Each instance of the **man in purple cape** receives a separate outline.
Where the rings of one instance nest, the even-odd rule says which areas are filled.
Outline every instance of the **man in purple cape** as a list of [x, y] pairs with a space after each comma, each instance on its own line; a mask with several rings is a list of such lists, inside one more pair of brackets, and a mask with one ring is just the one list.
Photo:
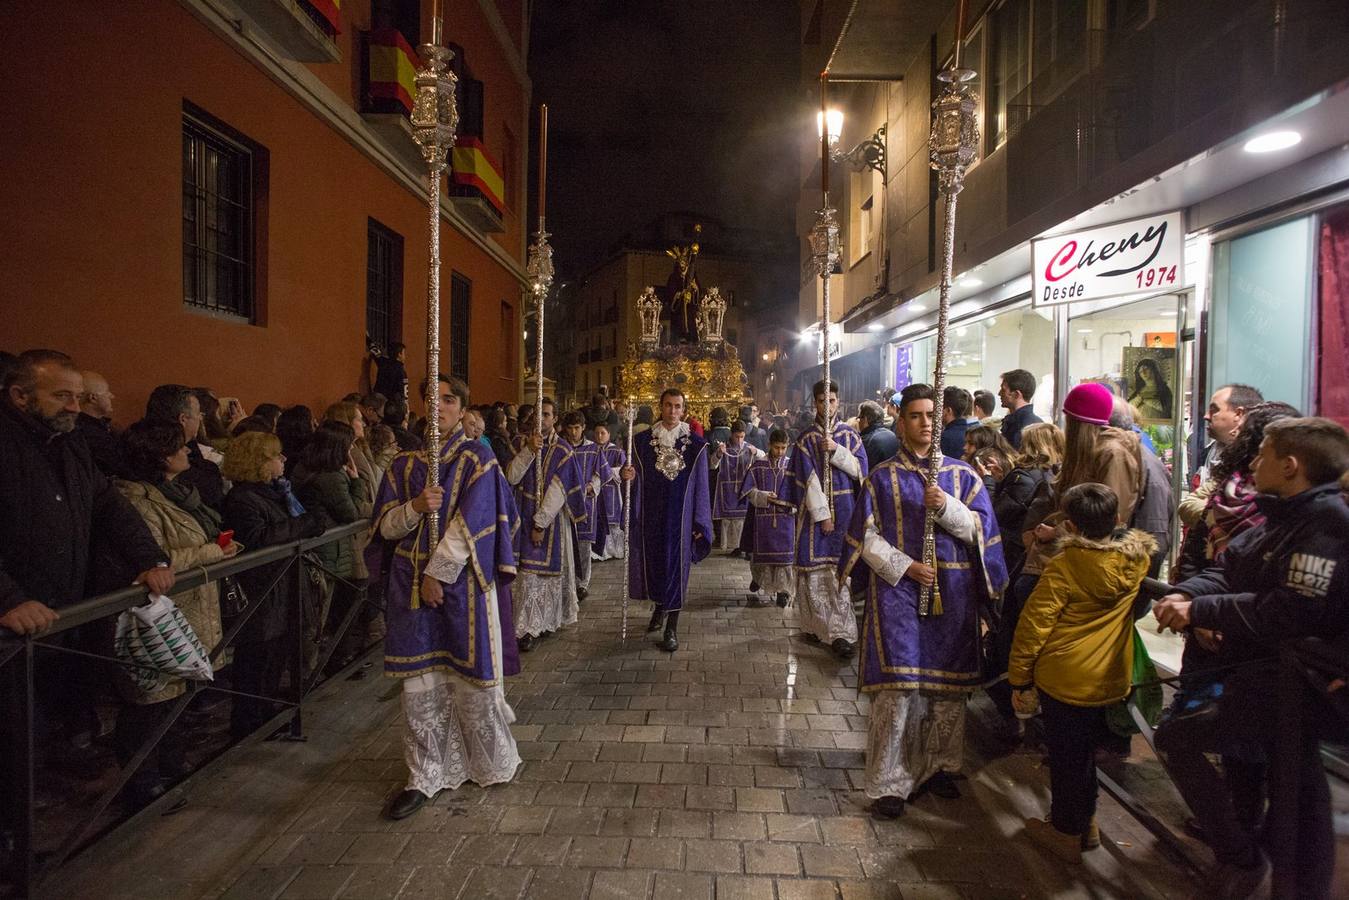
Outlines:
[[619, 472], [626, 463], [626, 455], [623, 449], [609, 441], [611, 434], [607, 424], [601, 423], [594, 427], [595, 442], [611, 474], [603, 483], [595, 505], [596, 531], [595, 539], [597, 546], [593, 558], [601, 560], [623, 557], [622, 525], [622, 492]]
[[[552, 399], [544, 398], [539, 413], [544, 434], [531, 433], [506, 470], [508, 481], [515, 486], [515, 497], [521, 520], [526, 525], [517, 534], [516, 552], [520, 568], [520, 582], [515, 591], [515, 632], [521, 650], [529, 651], [538, 637], [547, 635], [577, 621], [576, 567], [573, 523], [583, 523], [585, 515], [579, 469], [569, 445], [554, 432], [555, 408]], [[540, 504], [536, 480], [536, 455], [543, 454], [543, 496]]]
[[[982, 683], [980, 614], [1000, 596], [1008, 580], [992, 503], [980, 476], [962, 461], [943, 456], [936, 487], [927, 487], [935, 392], [926, 384], [906, 386], [901, 395], [898, 452], [870, 474], [848, 529], [849, 550], [840, 567], [840, 582], [848, 577], [860, 561], [865, 568], [866, 601], [859, 689], [872, 695], [864, 786], [877, 815], [892, 817], [902, 813], [904, 801], [923, 788], [944, 799], [960, 796], [951, 774], [962, 766], [966, 697]], [[937, 569], [922, 564], [925, 510], [937, 510]], [[936, 583], [937, 591], [927, 615], [919, 611], [920, 587]]]
[[[502, 628], [513, 622], [510, 587], [516, 568], [512, 539], [519, 522], [508, 486], [490, 449], [466, 437], [459, 421], [468, 400], [467, 387], [443, 374], [439, 378], [439, 414], [445, 440], [439, 452], [439, 487], [428, 487], [425, 453], [402, 453], [393, 459], [379, 490], [372, 521], [381, 539], [398, 542], [389, 568], [386, 601], [385, 671], [388, 676], [402, 679], [405, 757], [410, 775], [407, 788], [392, 801], [387, 814], [396, 820], [411, 815], [443, 789], [456, 789], [469, 779], [483, 786], [509, 781], [521, 761], [509, 727], [515, 717], [504, 695], [504, 676], [520, 671], [513, 640], [502, 640]], [[425, 514], [438, 509], [441, 542], [431, 549]]]
[[718, 444], [713, 448], [710, 464], [716, 475], [712, 512], [714, 523], [718, 529], [717, 549], [731, 550], [733, 555], [738, 555], [748, 505], [740, 490], [744, 479], [754, 461], [765, 454], [745, 442], [745, 423], [738, 419], [730, 426], [730, 441], [724, 445]]
[[786, 608], [794, 588], [794, 571], [796, 510], [778, 498], [787, 475], [789, 436], [780, 429], [774, 429], [769, 437], [767, 457], [756, 460], [745, 474], [740, 489], [740, 497], [749, 504], [742, 547], [747, 547], [751, 564], [751, 578], [749, 600], [752, 605], [763, 606], [774, 596], [780, 608]]
[[635, 436], [632, 462], [622, 470], [622, 477], [632, 482], [630, 523], [632, 528], [629, 596], [633, 599], [654, 601], [655, 608], [647, 630], [653, 632], [665, 625], [661, 648], [671, 653], [678, 649], [677, 624], [686, 594], [690, 566], [706, 557], [710, 550], [712, 525], [708, 486], [707, 442], [682, 421], [686, 401], [682, 390], [668, 387], [661, 396], [661, 418], [651, 429]]
[[613, 475], [606, 458], [601, 452], [599, 444], [584, 438], [585, 416], [579, 411], [571, 411], [563, 417], [563, 440], [573, 453], [582, 489], [581, 501], [584, 508], [584, 519], [575, 521], [577, 580], [576, 590], [578, 601], [583, 601], [588, 594], [592, 565], [592, 548], [596, 540], [604, 540], [598, 530], [597, 508], [600, 489]]
[[[796, 594], [801, 627], [807, 639], [827, 642], [840, 659], [850, 659], [855, 651], [857, 625], [849, 591], [839, 583], [835, 573], [844, 550], [844, 532], [852, 514], [856, 496], [867, 475], [866, 452], [859, 433], [837, 418], [837, 383], [830, 382], [828, 393], [822, 380], [812, 387], [817, 413], [816, 422], [801, 434], [792, 452], [789, 476], [783, 481], [781, 499], [799, 510], [796, 533]], [[823, 424], [827, 417], [834, 422], [832, 433], [826, 436]]]

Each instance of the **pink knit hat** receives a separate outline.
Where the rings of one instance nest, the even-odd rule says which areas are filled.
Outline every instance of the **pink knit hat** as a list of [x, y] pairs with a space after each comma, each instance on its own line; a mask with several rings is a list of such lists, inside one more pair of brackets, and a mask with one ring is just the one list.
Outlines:
[[1073, 387], [1068, 393], [1064, 401], [1063, 410], [1065, 414], [1083, 422], [1103, 426], [1108, 425], [1113, 409], [1113, 395], [1107, 387], [1098, 383], [1085, 383]]

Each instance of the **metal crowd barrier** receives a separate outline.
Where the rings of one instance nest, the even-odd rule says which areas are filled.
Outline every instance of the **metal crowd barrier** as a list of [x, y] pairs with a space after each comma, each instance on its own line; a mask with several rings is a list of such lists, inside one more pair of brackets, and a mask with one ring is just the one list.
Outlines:
[[[1332, 641], [1310, 638], [1284, 642], [1277, 651], [1279, 714], [1272, 733], [1274, 750], [1269, 769], [1268, 814], [1285, 827], [1270, 830], [1268, 849], [1273, 869], [1272, 900], [1295, 900], [1298, 896], [1298, 844], [1299, 766], [1302, 742], [1310, 727], [1319, 738], [1349, 741], [1349, 644], [1349, 632]], [[1097, 769], [1098, 783], [1137, 821], [1156, 837], [1165, 853], [1203, 879], [1209, 866], [1193, 857], [1187, 844], [1160, 818], [1111, 777]], [[1148, 577], [1140, 590], [1140, 600], [1154, 601], [1173, 591], [1171, 585]], [[1153, 729], [1131, 698], [1128, 708], [1143, 737], [1156, 754]], [[1309, 697], [1320, 698], [1322, 710], [1330, 715], [1322, 721], [1309, 722], [1306, 715]], [[1158, 679], [1167, 683], [1177, 680], [1177, 676]]]
[[[286, 562], [260, 597], [249, 597], [248, 607], [233, 622], [210, 654], [213, 664], [232, 646], [249, 620], [276, 597], [276, 587], [287, 577], [294, 580], [296, 601], [288, 611], [288, 633], [294, 636], [287, 697], [265, 697], [222, 687], [213, 682], [185, 682], [184, 694], [165, 702], [168, 708], [162, 719], [76, 827], [63, 837], [54, 853], [40, 853], [35, 840], [35, 784], [41, 750], [35, 741], [35, 657], [46, 652], [81, 657], [127, 668], [132, 666], [112, 655], [111, 645], [106, 654], [66, 647], [52, 640], [83, 625], [112, 617], [146, 601], [146, 588], [135, 586], [94, 597], [60, 609], [60, 618], [42, 635], [21, 637], [0, 628], [0, 691], [18, 692], [19, 696], [5, 698], [18, 714], [18, 721], [6, 721], [3, 728], [16, 730], [19, 740], [8, 740], [6, 751], [17, 748], [17, 758], [0, 760], [0, 778], [10, 778], [9, 809], [3, 810], [0, 826], [13, 829], [13, 848], [7, 871], [0, 872], [0, 884], [23, 897], [33, 896], [49, 876], [97, 837], [92, 833], [117, 795], [164, 738], [196, 696], [208, 691], [235, 697], [266, 701], [290, 709], [286, 739], [303, 741], [302, 714], [304, 699], [322, 679], [324, 668], [368, 601], [363, 592], [361, 601], [351, 605], [327, 649], [319, 655], [310, 675], [305, 676], [307, 566], [324, 572], [336, 582], [360, 587], [324, 568], [309, 551], [362, 532], [369, 523], [360, 521], [330, 529], [320, 536], [249, 551], [224, 561], [179, 572], [171, 596], [276, 562]], [[284, 711], [258, 731], [277, 728]]]

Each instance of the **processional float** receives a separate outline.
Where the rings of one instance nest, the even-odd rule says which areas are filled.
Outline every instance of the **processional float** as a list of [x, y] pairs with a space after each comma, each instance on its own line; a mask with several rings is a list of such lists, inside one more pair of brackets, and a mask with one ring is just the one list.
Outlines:
[[[426, 439], [427, 487], [439, 486], [440, 425], [439, 421], [440, 241], [440, 206], [441, 180], [447, 165], [447, 157], [454, 143], [458, 118], [455, 96], [456, 75], [446, 67], [454, 54], [441, 44], [443, 27], [438, 0], [433, 8], [431, 40], [417, 48], [423, 64], [415, 77], [416, 95], [410, 118], [414, 138], [427, 165], [427, 193], [429, 232], [429, 251], [426, 334], [427, 340], [426, 388], [427, 418]], [[434, 550], [439, 540], [439, 508], [427, 512], [428, 547]]]

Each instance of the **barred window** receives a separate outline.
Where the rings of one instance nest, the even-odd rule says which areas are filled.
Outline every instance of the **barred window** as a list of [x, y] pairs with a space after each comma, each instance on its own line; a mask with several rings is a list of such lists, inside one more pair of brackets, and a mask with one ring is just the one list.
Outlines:
[[403, 251], [403, 237], [372, 219], [368, 219], [368, 227], [366, 327], [367, 341], [382, 352], [387, 352], [390, 342], [401, 342], [401, 314]]
[[210, 122], [208, 117], [185, 111], [183, 122], [183, 285], [185, 305], [255, 322], [254, 220], [256, 203], [255, 190], [258, 149]]
[[450, 315], [449, 326], [450, 374], [469, 384], [469, 332], [471, 309], [471, 281], [457, 272], [453, 272], [451, 278]]

